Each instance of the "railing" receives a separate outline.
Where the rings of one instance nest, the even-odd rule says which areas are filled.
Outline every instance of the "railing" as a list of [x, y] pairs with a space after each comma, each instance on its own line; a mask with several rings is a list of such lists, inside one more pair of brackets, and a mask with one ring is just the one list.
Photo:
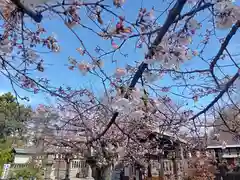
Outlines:
[[70, 176], [72, 177], [76, 177], [83, 178], [87, 176], [87, 165], [85, 160], [73, 160], [71, 161]]
[[14, 164], [10, 167], [14, 169], [15, 169], [28, 167], [30, 165], [26, 163], [23, 164]]

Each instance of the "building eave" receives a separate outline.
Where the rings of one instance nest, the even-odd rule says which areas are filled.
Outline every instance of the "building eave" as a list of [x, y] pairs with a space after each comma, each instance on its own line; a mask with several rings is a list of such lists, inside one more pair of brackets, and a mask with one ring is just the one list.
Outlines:
[[[214, 145], [212, 146], [207, 146], [207, 149], [221, 149], [224, 147], [220, 145]], [[232, 145], [226, 145], [226, 148], [240, 148], [240, 144], [234, 144]]]

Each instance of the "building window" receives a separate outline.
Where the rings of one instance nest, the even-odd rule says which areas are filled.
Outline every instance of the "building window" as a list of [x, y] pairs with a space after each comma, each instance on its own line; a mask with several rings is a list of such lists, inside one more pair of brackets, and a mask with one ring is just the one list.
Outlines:
[[239, 148], [236, 148], [237, 155], [239, 155]]

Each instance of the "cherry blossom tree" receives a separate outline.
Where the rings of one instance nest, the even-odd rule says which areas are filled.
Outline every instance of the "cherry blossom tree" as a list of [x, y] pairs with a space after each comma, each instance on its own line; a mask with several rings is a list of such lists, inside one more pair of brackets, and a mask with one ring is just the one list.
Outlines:
[[216, 168], [214, 166], [214, 161], [213, 157], [212, 157], [208, 155], [208, 156], [204, 153], [198, 153], [198, 155], [194, 157], [191, 158], [191, 162], [189, 163], [191, 167], [190, 168], [192, 171], [190, 176], [190, 172], [187, 178], [192, 180], [209, 179], [215, 179]]
[[[234, 97], [238, 96], [239, 76], [238, 44], [235, 40], [238, 36], [238, 29], [240, 25], [240, 9], [237, 3], [227, 0], [183, 0], [161, 1], [162, 6], [149, 2], [153, 7], [149, 9], [145, 8], [146, 1], [138, 1], [140, 7], [137, 14], [125, 14], [124, 9], [131, 8], [128, 2], [123, 0], [103, 1], [53, 0], [46, 1], [42, 0], [0, 0], [2, 34], [0, 52], [1, 74], [10, 80], [11, 85], [17, 95], [16, 86], [34, 93], [47, 93], [55, 97], [60, 104], [58, 108], [61, 112], [70, 113], [61, 125], [70, 127], [74, 126], [85, 129], [86, 135], [88, 137], [86, 145], [102, 153], [104, 158], [98, 157], [103, 165], [106, 160], [106, 152], [110, 151], [117, 152], [122, 151], [134, 159], [140, 159], [149, 143], [142, 144], [138, 141], [149, 132], [158, 131], [169, 131], [177, 136], [183, 131], [199, 136], [209, 125], [208, 121], [214, 117], [217, 106], [235, 105]], [[44, 26], [44, 22], [48, 19], [57, 22], [62, 21], [70, 36], [79, 43], [80, 47], [73, 47], [81, 57], [81, 59], [70, 54], [67, 60], [68, 76], [75, 77], [74, 71], [80, 71], [84, 78], [95, 77], [100, 83], [103, 89], [100, 95], [89, 88], [76, 88], [63, 85], [59, 87], [51, 83], [51, 77], [44, 78], [33, 76], [32, 72], [44, 72], [47, 66], [39, 50], [46, 50], [50, 53], [61, 53], [61, 44], [55, 35], [51, 35]], [[82, 29], [98, 40], [94, 48], [89, 48], [77, 28]], [[130, 59], [126, 48], [135, 50], [142, 55], [141, 59]], [[109, 72], [107, 67], [116, 67], [116, 70]], [[125, 68], [118, 64], [124, 62]], [[114, 56], [118, 54], [118, 61]], [[100, 42], [105, 43], [102, 47]]]

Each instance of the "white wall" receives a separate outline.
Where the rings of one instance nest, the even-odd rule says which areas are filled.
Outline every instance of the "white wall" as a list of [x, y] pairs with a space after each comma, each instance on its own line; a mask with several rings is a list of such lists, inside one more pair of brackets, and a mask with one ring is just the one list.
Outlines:
[[24, 164], [28, 162], [29, 162], [29, 161], [31, 157], [32, 156], [26, 155], [18, 155], [16, 154], [14, 158], [14, 163], [17, 164]]

